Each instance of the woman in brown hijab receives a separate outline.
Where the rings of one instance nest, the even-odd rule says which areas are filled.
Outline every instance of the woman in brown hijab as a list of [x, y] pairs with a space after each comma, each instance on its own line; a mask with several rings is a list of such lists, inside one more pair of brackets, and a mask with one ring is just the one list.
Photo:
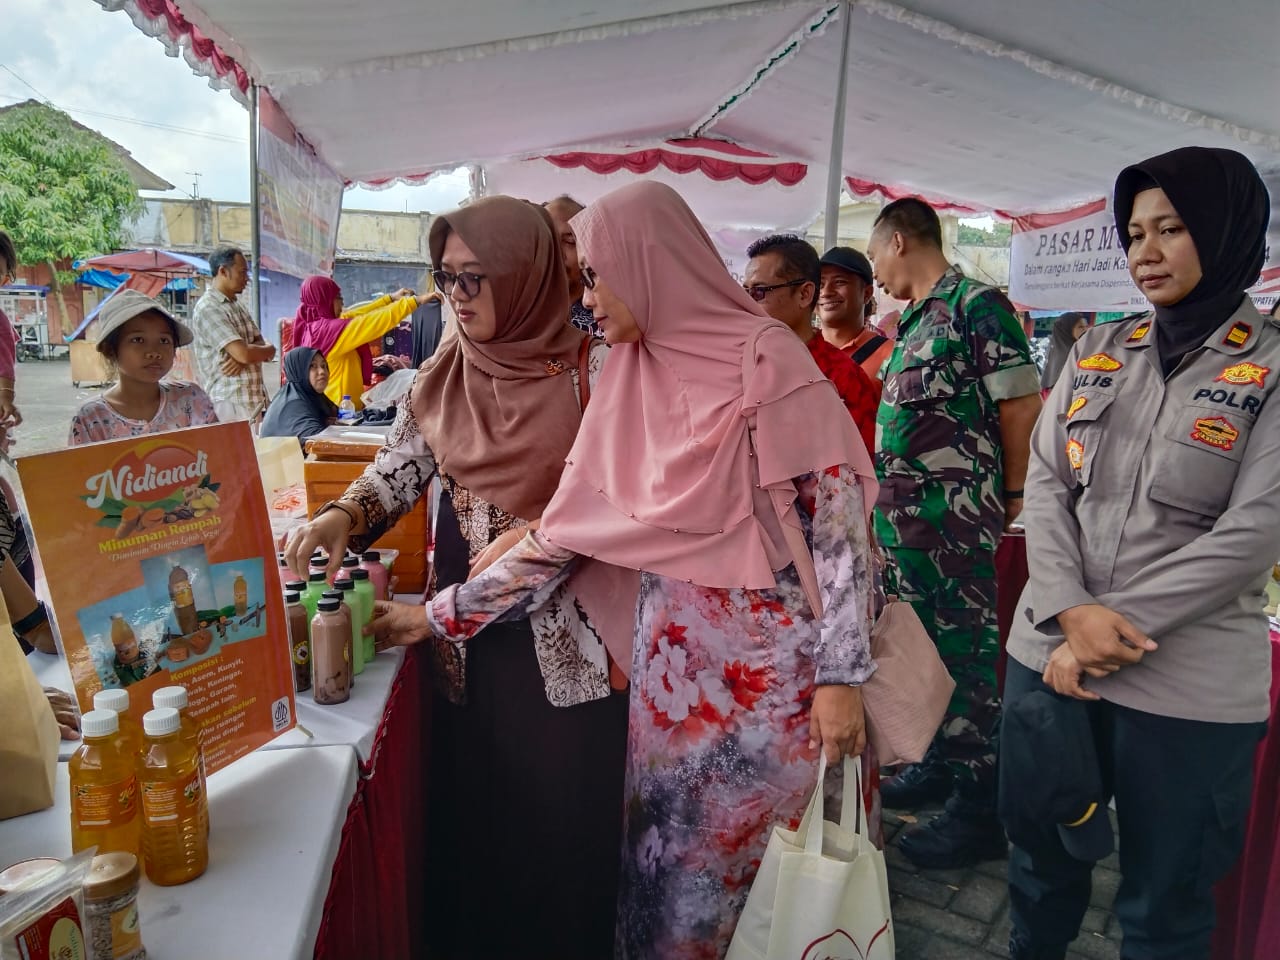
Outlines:
[[[527, 619], [502, 625], [465, 649], [442, 642], [431, 645], [438, 687], [432, 718], [426, 867], [428, 945], [432, 957], [519, 956], [593, 958], [612, 954], [621, 824], [627, 698], [613, 692], [602, 644], [570, 582]], [[442, 493], [435, 529], [435, 590], [467, 579], [470, 566], [499, 556], [537, 522], [554, 492], [607, 346], [566, 324], [569, 294], [558, 242], [545, 210], [510, 197], [492, 197], [435, 220], [429, 243], [437, 286], [450, 300], [457, 323], [419, 374], [377, 459], [340, 499], [320, 509], [289, 545], [290, 564], [301, 574], [313, 549], [326, 548], [335, 570], [346, 548], [370, 545], [416, 503], [438, 476]]]

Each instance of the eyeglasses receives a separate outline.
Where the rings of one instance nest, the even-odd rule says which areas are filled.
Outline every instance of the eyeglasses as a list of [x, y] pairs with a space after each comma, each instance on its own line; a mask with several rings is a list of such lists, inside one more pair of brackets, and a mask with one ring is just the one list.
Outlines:
[[769, 293], [777, 289], [796, 286], [800, 285], [807, 282], [804, 278], [800, 278], [785, 282], [769, 285], [764, 285], [758, 284], [749, 286], [745, 285], [743, 287], [744, 291], [755, 301], [760, 302], [764, 300]]
[[446, 296], [451, 296], [454, 290], [455, 284], [460, 286], [464, 294], [468, 297], [474, 297], [479, 294], [481, 281], [487, 279], [486, 275], [467, 272], [456, 274], [450, 273], [443, 270], [432, 270], [432, 276], [435, 286]]
[[586, 265], [582, 265], [580, 271], [583, 284], [586, 289], [594, 290], [598, 279], [593, 269]]

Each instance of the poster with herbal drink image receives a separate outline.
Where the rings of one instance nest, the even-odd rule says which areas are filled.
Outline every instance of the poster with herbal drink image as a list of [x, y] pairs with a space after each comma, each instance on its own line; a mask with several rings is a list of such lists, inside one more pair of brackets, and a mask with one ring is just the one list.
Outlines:
[[191, 713], [202, 728], [207, 771], [214, 772], [294, 726], [293, 669], [280, 590], [266, 588], [264, 557], [274, 557], [274, 544], [248, 424], [233, 423], [96, 444], [18, 459], [19, 473], [62, 644], [82, 711], [92, 708], [93, 694], [105, 687], [125, 687], [130, 694], [130, 714], [140, 721], [156, 688], [177, 683], [187, 687]]

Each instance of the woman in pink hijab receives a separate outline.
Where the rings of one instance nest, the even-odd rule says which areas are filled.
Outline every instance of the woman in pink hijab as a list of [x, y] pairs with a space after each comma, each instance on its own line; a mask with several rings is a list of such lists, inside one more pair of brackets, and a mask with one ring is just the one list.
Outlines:
[[627, 958], [723, 957], [771, 830], [780, 820], [798, 823], [815, 783], [818, 749], [832, 760], [861, 753], [866, 739], [859, 686], [875, 669], [869, 653], [870, 568], [866, 521], [876, 488], [869, 456], [835, 391], [788, 328], [767, 318], [728, 274], [709, 237], [677, 193], [662, 184], [641, 182], [611, 193], [574, 218], [588, 304], [612, 349], [542, 524], [471, 582], [442, 591], [425, 608], [381, 603], [374, 631], [382, 645], [416, 642], [432, 634], [483, 645], [486, 625], [519, 616], [569, 576], [596, 581], [577, 596], [598, 604], [612, 581], [615, 598], [594, 620], [610, 644], [609, 613], [633, 624], [631, 650], [610, 650], [617, 663], [631, 666], [623, 861], [615, 954]]
[[372, 375], [372, 353], [368, 345], [393, 329], [419, 306], [419, 300], [406, 288], [369, 302], [344, 309], [341, 287], [327, 276], [315, 275], [304, 280], [300, 292], [300, 303], [291, 331], [293, 347], [308, 347], [321, 351], [329, 365], [330, 379], [324, 394], [336, 405], [348, 395], [359, 410], [362, 406], [361, 396]]

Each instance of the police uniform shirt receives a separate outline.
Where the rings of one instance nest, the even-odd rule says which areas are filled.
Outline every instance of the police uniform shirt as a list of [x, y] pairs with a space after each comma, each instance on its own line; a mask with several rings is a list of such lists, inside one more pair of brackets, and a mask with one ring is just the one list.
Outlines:
[[1158, 715], [1213, 722], [1265, 721], [1269, 711], [1270, 651], [1263, 602], [1264, 585], [1280, 548], [1280, 402], [1272, 398], [1280, 378], [1280, 322], [1261, 317], [1247, 297], [1237, 311], [1165, 379], [1161, 373], [1152, 314], [1092, 329], [1077, 344], [1034, 431], [1025, 510], [1030, 576], [1008, 644], [1009, 655], [1038, 672], [1062, 640], [1056, 614], [1077, 605], [1099, 603], [1122, 614], [1159, 644], [1159, 649], [1104, 679], [1086, 678], [1086, 686], [1108, 701]]

